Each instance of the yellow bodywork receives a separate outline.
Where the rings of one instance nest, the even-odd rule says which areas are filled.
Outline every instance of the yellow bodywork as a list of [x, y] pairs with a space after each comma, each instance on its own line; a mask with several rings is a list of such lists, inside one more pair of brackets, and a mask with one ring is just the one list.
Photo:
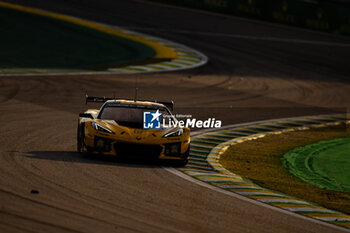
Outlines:
[[[167, 132], [174, 130], [174, 128], [161, 130], [155, 129], [149, 129], [135, 128], [119, 125], [113, 120], [89, 119], [84, 119], [80, 118], [79, 122], [84, 122], [83, 152], [87, 152], [97, 154], [101, 154], [118, 156], [118, 152], [116, 150], [119, 144], [128, 145], [130, 146], [130, 151], [132, 151], [133, 147], [139, 146], [143, 146], [146, 148], [152, 148], [152, 146], [156, 146], [160, 152], [157, 158], [161, 159], [180, 160], [187, 160], [190, 143], [190, 132], [189, 128], [183, 128], [183, 134], [179, 136], [163, 137]], [[110, 143], [109, 150], [96, 150], [96, 143], [99, 143], [97, 139]], [[104, 132], [96, 130], [91, 124], [94, 122], [109, 129], [113, 132], [112, 133]], [[169, 146], [176, 145], [180, 151], [176, 154], [169, 153]], [[95, 118], [96, 118], [100, 110], [90, 109], [84, 113], [89, 113]], [[138, 101], [137, 105], [154, 105], [154, 102], [142, 102]], [[123, 100], [118, 103], [127, 104], [133, 104], [136, 102], [132, 101]], [[144, 150], [144, 157], [147, 158], [150, 151]], [[158, 105], [163, 107], [163, 105]]]

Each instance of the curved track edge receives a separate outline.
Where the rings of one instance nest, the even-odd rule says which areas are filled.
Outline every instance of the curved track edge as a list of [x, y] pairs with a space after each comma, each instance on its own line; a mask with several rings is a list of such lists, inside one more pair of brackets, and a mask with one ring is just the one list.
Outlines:
[[195, 68], [206, 64], [208, 60], [207, 56], [196, 50], [190, 48], [184, 45], [160, 38], [124, 29], [119, 27], [87, 20], [72, 16], [46, 11], [39, 9], [13, 4], [0, 1], [0, 6], [16, 10], [53, 18], [96, 30], [104, 33], [138, 42], [150, 47], [156, 51], [155, 57], [164, 61], [142, 65], [129, 65], [121, 67], [110, 67], [103, 71], [77, 71], [63, 70], [59, 72], [34, 72], [22, 73], [0, 74], [0, 76], [17, 76], [40, 75], [73, 75], [100, 74], [121, 73], [126, 74], [158, 72], [176, 71]]
[[279, 134], [299, 130], [305, 130], [318, 127], [323, 127], [345, 123], [350, 124], [350, 116], [343, 114], [337, 114], [333, 115], [325, 115], [287, 118], [226, 126], [219, 130], [211, 131], [197, 131], [191, 141], [191, 150], [189, 163], [184, 167], [177, 170], [183, 174], [221, 190], [238, 195], [256, 203], [268, 205], [277, 209], [285, 211], [335, 227], [345, 230], [350, 230], [350, 215], [327, 209], [318, 205], [271, 190], [258, 186], [251, 181], [227, 170], [219, 163], [219, 158], [230, 146], [250, 140], [257, 139], [272, 134]]

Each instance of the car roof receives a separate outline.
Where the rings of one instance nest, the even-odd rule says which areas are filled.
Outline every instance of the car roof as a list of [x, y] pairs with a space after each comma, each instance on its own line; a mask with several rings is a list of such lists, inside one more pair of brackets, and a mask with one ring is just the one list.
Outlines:
[[163, 104], [149, 101], [138, 101], [130, 100], [120, 99], [116, 99], [114, 100], [108, 100], [104, 103], [107, 104], [114, 104], [112, 103], [123, 104], [129, 105], [148, 106], [161, 107], [165, 108], [167, 107]]

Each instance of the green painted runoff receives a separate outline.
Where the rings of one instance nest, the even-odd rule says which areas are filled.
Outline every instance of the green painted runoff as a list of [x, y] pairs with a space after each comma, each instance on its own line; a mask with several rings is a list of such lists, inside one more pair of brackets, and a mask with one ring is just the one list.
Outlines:
[[153, 58], [156, 53], [153, 49], [143, 44], [119, 37], [114, 36], [88, 28], [51, 18], [0, 7], [0, 19], [2, 26], [0, 29], [0, 70], [21, 69], [64, 69], [97, 70], [104, 69], [108, 66], [117, 66], [123, 64], [133, 63], [148, 59]]
[[296, 148], [286, 153], [283, 157], [283, 165], [294, 175], [299, 178], [320, 188], [336, 191], [350, 192], [350, 138], [341, 138], [327, 141], [323, 141], [301, 147]]

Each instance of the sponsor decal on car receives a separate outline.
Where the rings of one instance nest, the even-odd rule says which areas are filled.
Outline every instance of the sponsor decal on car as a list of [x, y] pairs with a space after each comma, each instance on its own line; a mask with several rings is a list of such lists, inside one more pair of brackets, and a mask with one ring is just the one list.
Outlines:
[[[155, 111], [144, 112], [143, 119], [143, 128], [146, 129], [160, 129], [161, 127], [166, 128], [180, 127], [195, 128], [221, 128], [222, 124], [222, 121], [214, 118], [209, 118], [205, 120], [194, 118], [193, 119], [192, 115], [186, 114], [166, 115], [162, 115], [159, 110]], [[179, 118], [183, 118], [180, 120], [174, 120], [175, 118], [174, 117]]]
[[161, 125], [161, 114], [158, 109], [157, 111], [145, 111], [143, 114], [143, 128], [146, 129], [160, 129]]
[[175, 127], [179, 126], [179, 127], [198, 128], [221, 128], [222, 122], [219, 120], [214, 119], [216, 118], [209, 118], [206, 120], [199, 120], [195, 118], [188, 118], [184, 120], [180, 120], [175, 122], [171, 120], [170, 121], [169, 117], [167, 122], [166, 118], [163, 118], [163, 126], [166, 127]]

